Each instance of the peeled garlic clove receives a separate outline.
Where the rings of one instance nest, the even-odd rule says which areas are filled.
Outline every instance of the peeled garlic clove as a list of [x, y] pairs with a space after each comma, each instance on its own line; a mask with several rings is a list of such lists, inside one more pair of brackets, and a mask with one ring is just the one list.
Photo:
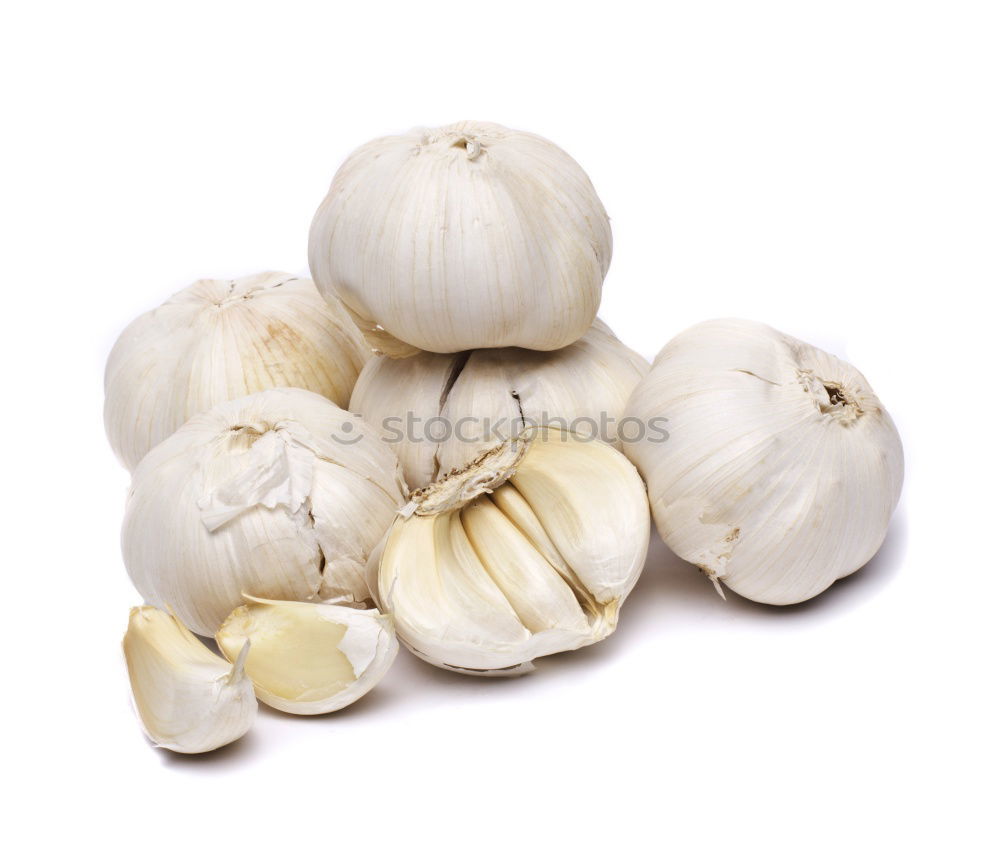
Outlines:
[[577, 439], [561, 431], [533, 429], [480, 455], [474, 462], [415, 494], [389, 530], [374, 578], [381, 609], [393, 615], [398, 636], [417, 655], [434, 664], [466, 673], [505, 674], [529, 671], [534, 658], [587, 645], [604, 638], [615, 630], [620, 607], [641, 572], [649, 541], [649, 512], [644, 487], [635, 469], [618, 451], [603, 442]]
[[365, 418], [396, 451], [411, 489], [430, 484], [452, 470], [463, 467], [485, 449], [520, 432], [528, 425], [560, 425], [618, 446], [618, 424], [624, 420], [627, 399], [650, 365], [639, 355], [620, 342], [603, 322], [597, 320], [579, 341], [556, 351], [534, 351], [517, 348], [485, 349], [451, 355], [422, 352], [406, 358], [373, 357], [363, 369], [351, 399], [351, 410]]
[[333, 712], [354, 702], [375, 686], [388, 670], [399, 648], [390, 619], [375, 610], [361, 610], [333, 605], [248, 598], [249, 602], [233, 611], [216, 634], [217, 643], [224, 654], [231, 659], [237, 657], [248, 640], [251, 647], [246, 657], [245, 667], [259, 700], [279, 710], [294, 714], [311, 715]]
[[391, 356], [405, 356], [417, 349], [447, 353], [475, 348], [515, 346], [540, 350], [558, 349], [582, 337], [595, 318], [612, 252], [609, 220], [588, 177], [571, 157], [543, 137], [489, 123], [467, 121], [436, 129], [421, 129], [372, 141], [355, 151], [339, 170], [312, 223], [309, 244], [310, 269], [321, 293], [341, 299], [372, 346]]
[[259, 392], [218, 406], [192, 419], [147, 455], [134, 472], [122, 534], [123, 557], [131, 579], [148, 603], [170, 607], [184, 624], [197, 633], [211, 636], [246, 594], [292, 600], [327, 600], [363, 606], [371, 601], [365, 578], [365, 563], [405, 500], [405, 488], [393, 453], [363, 422], [316, 394], [294, 388]]
[[245, 643], [234, 652], [233, 664], [214, 654], [174, 617], [150, 605], [131, 609], [128, 628], [122, 643], [135, 707], [146, 734], [156, 745], [181, 753], [200, 753], [216, 749], [240, 738], [250, 729], [257, 712], [257, 704], [252, 685], [243, 668], [249, 646]]
[[105, 375], [105, 426], [114, 453], [132, 471], [143, 456], [191, 417], [219, 403], [272, 387], [298, 387], [318, 393], [345, 408], [358, 374], [369, 354], [360, 334], [338, 302], [326, 303], [310, 280], [279, 272], [265, 272], [235, 280], [202, 279], [172, 296], [167, 302], [133, 321], [119, 337], [109, 357]]
[[682, 558], [699, 566], [715, 581], [754, 601], [786, 605], [807, 600], [865, 564], [881, 546], [904, 479], [902, 446], [895, 425], [863, 376], [853, 367], [831, 355], [762, 324], [738, 320], [716, 320], [696, 325], [667, 344], [629, 401], [628, 413], [649, 425], [666, 418], [667, 439], [655, 433], [625, 447], [647, 481], [656, 527], [669, 547]]

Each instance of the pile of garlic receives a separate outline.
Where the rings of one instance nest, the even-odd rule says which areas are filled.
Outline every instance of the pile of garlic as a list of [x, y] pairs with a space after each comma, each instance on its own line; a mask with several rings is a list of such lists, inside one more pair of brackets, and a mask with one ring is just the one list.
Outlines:
[[[707, 321], [674, 338], [651, 366], [595, 318], [612, 249], [609, 220], [586, 173], [564, 152], [542, 137], [486, 123], [466, 123], [373, 140], [346, 159], [314, 217], [309, 239], [310, 280], [282, 273], [197, 282], [130, 324], [113, 348], [106, 370], [105, 424], [112, 449], [132, 475], [121, 539], [126, 569], [146, 604], [132, 610], [123, 646], [136, 712], [153, 743], [180, 753], [198, 753], [231, 743], [249, 730], [260, 703], [290, 714], [323, 714], [349, 706], [382, 680], [402, 643], [416, 656], [443, 669], [483, 676], [524, 674], [539, 657], [592, 644], [610, 635], [646, 561], [651, 513], [665, 542], [713, 581], [758, 602], [784, 604], [805, 601], [871, 559], [883, 541], [903, 482], [902, 447], [892, 421], [860, 373], [832, 356], [758, 323]], [[448, 430], [439, 437], [415, 434], [414, 420]], [[622, 434], [628, 421], [646, 434]]]

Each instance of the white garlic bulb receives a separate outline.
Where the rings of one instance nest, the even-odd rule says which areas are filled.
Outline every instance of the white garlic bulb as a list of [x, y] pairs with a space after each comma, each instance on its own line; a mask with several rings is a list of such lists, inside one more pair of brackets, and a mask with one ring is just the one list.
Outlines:
[[256, 716], [257, 704], [252, 685], [243, 668], [249, 645], [245, 642], [235, 651], [233, 664], [213, 653], [171, 615], [152, 606], [132, 608], [122, 646], [130, 681], [134, 705], [145, 732], [156, 745], [181, 753], [201, 753], [219, 748], [241, 737], [248, 731]]
[[467, 464], [481, 451], [534, 425], [561, 425], [575, 432], [619, 446], [616, 427], [624, 418], [627, 398], [649, 368], [649, 363], [618, 340], [607, 326], [597, 320], [581, 340], [551, 353], [515, 348], [480, 350], [449, 355], [424, 352], [405, 358], [373, 357], [364, 368], [353, 393], [350, 408], [364, 418], [397, 453], [410, 488], [422, 487]]
[[738, 320], [715, 320], [692, 327], [666, 345], [629, 401], [628, 413], [648, 423], [652, 418], [666, 418], [667, 440], [627, 442], [624, 449], [646, 479], [655, 522], [666, 544], [680, 557], [699, 566], [713, 580], [750, 599], [771, 604], [790, 604], [808, 600], [866, 563], [882, 544], [902, 487], [903, 447], [893, 422], [863, 376], [848, 363], [760, 323]]
[[122, 333], [109, 356], [105, 376], [105, 426], [111, 446], [122, 463], [131, 471], [148, 451], [182, 425], [189, 418], [218, 404], [253, 392], [276, 387], [297, 387], [313, 391], [346, 408], [359, 372], [369, 354], [358, 331], [339, 304], [325, 302], [310, 280], [279, 272], [266, 272], [236, 280], [200, 280], [172, 296], [167, 302], [134, 320]]
[[393, 356], [404, 356], [418, 349], [447, 353], [476, 348], [516, 346], [540, 350], [558, 349], [580, 338], [595, 319], [612, 248], [609, 220], [586, 173], [563, 150], [539, 136], [489, 123], [467, 121], [436, 129], [421, 129], [372, 141], [355, 151], [339, 170], [312, 223], [309, 245], [310, 269], [321, 293], [340, 298], [374, 348]]
[[371, 565], [368, 573], [383, 610], [393, 616], [398, 637], [417, 655], [436, 665], [466, 673], [515, 674], [531, 670], [531, 659], [597, 642], [614, 631], [621, 605], [638, 578], [647, 553], [650, 529], [648, 504], [640, 475], [622, 454], [603, 442], [577, 440], [556, 430], [532, 430], [483, 454], [469, 466], [416, 493], [389, 530], [378, 565]]
[[390, 619], [376, 610], [364, 610], [326, 604], [248, 598], [249, 602], [233, 611], [216, 634], [217, 643], [225, 656], [233, 661], [250, 641], [245, 668], [260, 701], [286, 713], [312, 715], [333, 712], [355, 702], [376, 685], [388, 670], [399, 648]]
[[370, 599], [364, 576], [366, 561], [405, 499], [405, 489], [393, 451], [353, 416], [317, 394], [291, 388], [262, 391], [220, 405], [193, 418], [146, 455], [133, 474], [122, 535], [124, 562], [133, 582], [147, 602], [172, 609], [184, 624], [201, 635], [212, 635], [246, 593], [271, 599], [318, 600], [363, 604]]

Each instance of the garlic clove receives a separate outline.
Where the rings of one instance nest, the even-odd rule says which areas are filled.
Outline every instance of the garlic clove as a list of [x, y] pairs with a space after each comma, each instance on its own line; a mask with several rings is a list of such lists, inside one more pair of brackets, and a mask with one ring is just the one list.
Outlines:
[[[535, 442], [509, 482], [519, 492], [580, 582], [598, 603], [620, 602], [634, 587], [648, 551], [650, 518], [647, 498], [632, 493], [643, 484], [634, 466], [616, 451], [596, 446], [581, 446], [579, 441], [554, 431]], [[617, 538], [610, 544], [608, 537]]]
[[249, 645], [245, 642], [235, 649], [233, 664], [214, 654], [172, 615], [150, 606], [131, 609], [128, 627], [122, 643], [135, 708], [147, 736], [157, 745], [181, 753], [200, 753], [216, 749], [240, 738], [248, 731], [256, 715], [257, 703], [244, 667]]
[[508, 600], [525, 627], [533, 632], [556, 628], [586, 632], [587, 620], [571, 588], [533, 545], [525, 539], [516, 526], [484, 495], [463, 508], [460, 515], [463, 528], [477, 554], [493, 581]]
[[244, 665], [258, 698], [267, 705], [291, 714], [312, 715], [333, 712], [355, 702], [375, 686], [389, 669], [398, 649], [390, 619], [375, 610], [362, 610], [333, 605], [290, 601], [275, 601], [248, 597], [248, 602], [231, 613], [216, 634], [216, 640], [224, 655], [231, 658], [239, 655], [243, 645], [251, 644]]
[[628, 443], [625, 450], [646, 478], [656, 526], [667, 545], [680, 557], [699, 566], [712, 581], [754, 601], [783, 605], [805, 601], [865, 564], [881, 546], [902, 487], [903, 448], [892, 419], [858, 370], [829, 354], [760, 323], [725, 318], [696, 325], [668, 342], [629, 401], [628, 413], [647, 424], [654, 418], [668, 418], [669, 437]]

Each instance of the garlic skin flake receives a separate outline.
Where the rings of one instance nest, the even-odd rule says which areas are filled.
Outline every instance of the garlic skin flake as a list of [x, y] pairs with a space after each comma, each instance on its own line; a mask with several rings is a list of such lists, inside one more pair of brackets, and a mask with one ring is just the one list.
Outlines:
[[135, 708], [146, 735], [157, 745], [181, 753], [200, 753], [214, 750], [240, 738], [248, 731], [256, 716], [257, 704], [252, 685], [243, 668], [249, 646], [245, 643], [234, 652], [234, 664], [215, 655], [174, 617], [150, 605], [131, 609], [128, 627], [122, 643]]
[[[350, 410], [362, 416], [395, 450], [410, 488], [420, 488], [469, 463], [483, 450], [534, 425], [559, 417], [573, 428], [619, 447], [615, 424], [624, 418], [627, 399], [650, 366], [642, 357], [619, 341], [605, 324], [598, 320], [579, 341], [557, 351], [543, 352], [517, 348], [487, 349], [451, 355], [422, 352], [407, 358], [373, 357], [362, 371], [351, 399]], [[421, 420], [412, 436], [404, 431], [407, 416]], [[455, 432], [441, 441], [445, 427]], [[602, 424], [601, 414], [615, 423]]]
[[371, 601], [364, 576], [367, 558], [391, 523], [406, 494], [395, 456], [362, 422], [316, 393], [287, 388], [263, 391], [218, 406], [195, 417], [150, 452], [137, 467], [128, 498], [122, 537], [123, 555], [130, 578], [148, 603], [171, 608], [183, 623], [200, 635], [212, 635], [233, 609], [242, 604], [244, 593], [273, 599], [326, 600], [363, 606]]
[[310, 280], [279, 272], [265, 272], [235, 280], [202, 279], [177, 293], [160, 306], [140, 316], [123, 331], [109, 357], [105, 374], [105, 426], [112, 448], [126, 469], [133, 470], [144, 455], [191, 417], [219, 403], [273, 387], [297, 387], [318, 393], [345, 408], [358, 375], [370, 352], [341, 305], [324, 301]]
[[361, 610], [335, 605], [247, 598], [249, 602], [233, 611], [216, 634], [216, 640], [224, 655], [231, 659], [238, 657], [244, 644], [251, 643], [244, 665], [260, 701], [284, 712], [303, 715], [315, 715], [336, 711], [358, 700], [381, 680], [395, 658], [398, 648], [390, 619], [376, 610]]
[[354, 152], [339, 169], [313, 220], [309, 243], [309, 265], [318, 289], [326, 296], [340, 298], [373, 347], [391, 356], [406, 356], [418, 349], [446, 354], [475, 348], [515, 346], [552, 351], [581, 338], [596, 316], [613, 246], [608, 217], [587, 175], [571, 157], [544, 138], [491, 123], [467, 121], [435, 129], [420, 129], [371, 141]]
[[669, 435], [666, 441], [626, 443], [625, 451], [646, 479], [655, 522], [664, 541], [678, 556], [699, 566], [711, 579], [752, 600], [777, 605], [800, 603], [826, 590], [836, 580], [860, 569], [881, 547], [904, 480], [902, 443], [892, 420], [859, 370], [829, 354], [760, 323], [726, 318], [698, 324], [668, 342], [629, 401], [628, 413], [643, 420], [665, 416]]
[[393, 616], [398, 636], [415, 654], [437, 666], [471, 674], [517, 674], [531, 670], [533, 658], [589, 645], [608, 636], [616, 627], [620, 607], [638, 578], [647, 554], [650, 526], [647, 498], [639, 474], [623, 455], [602, 441], [560, 440], [560, 430], [532, 430], [481, 455], [475, 462], [414, 495], [388, 532], [379, 563], [368, 570], [382, 609]]

